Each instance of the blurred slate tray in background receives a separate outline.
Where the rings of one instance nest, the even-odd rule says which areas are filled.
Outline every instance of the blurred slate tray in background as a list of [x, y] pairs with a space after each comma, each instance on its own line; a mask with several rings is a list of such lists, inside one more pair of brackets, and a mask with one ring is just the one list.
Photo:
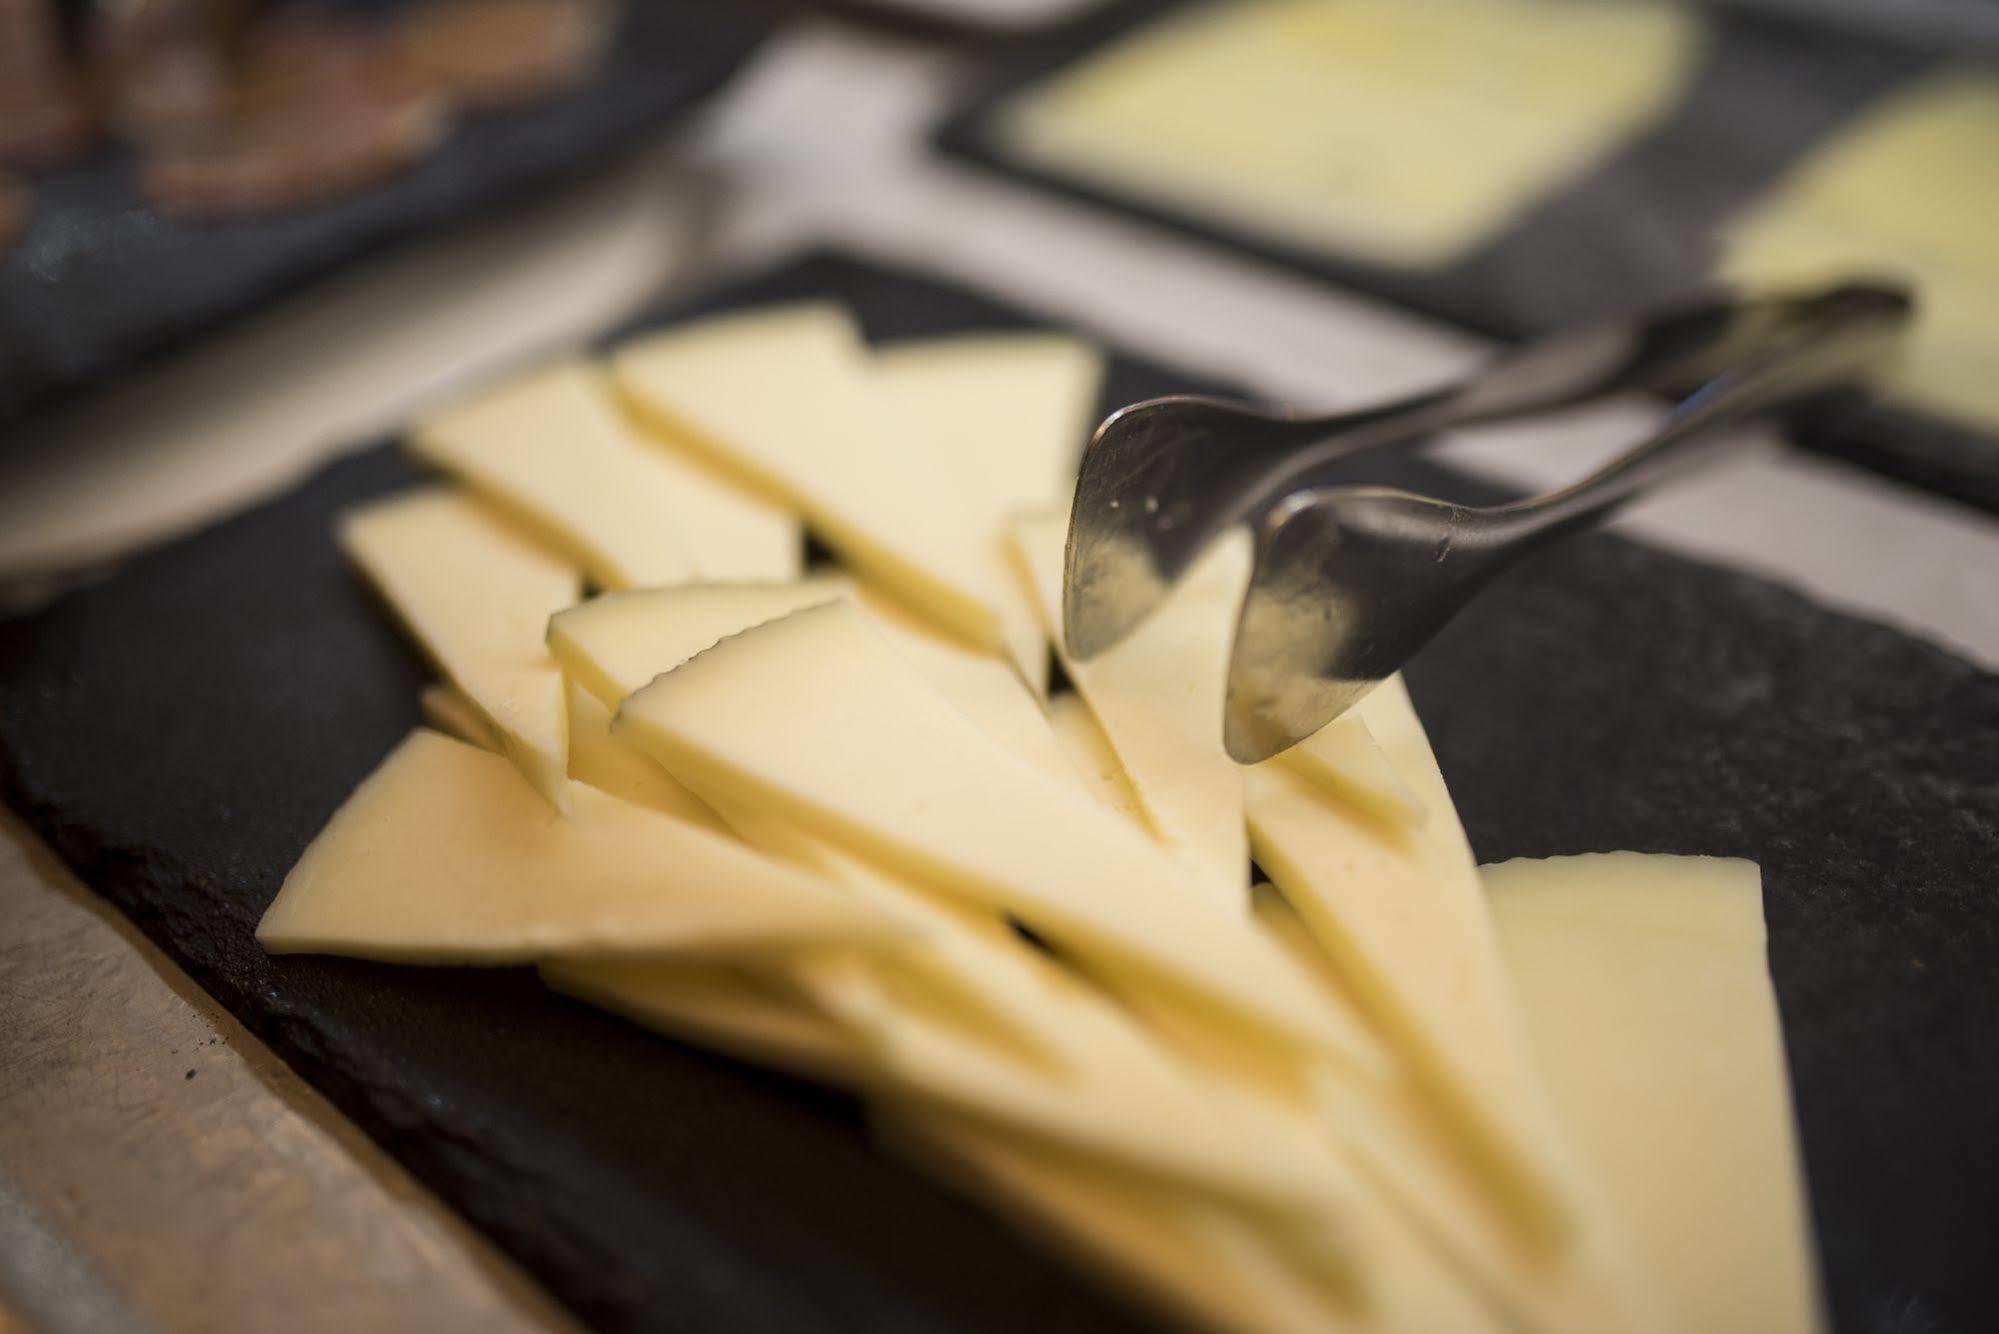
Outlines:
[[109, 148], [64, 171], [33, 177], [34, 208], [23, 236], [0, 254], [0, 423], [39, 402], [86, 387], [99, 378], [289, 292], [388, 242], [499, 209], [638, 142], [646, 132], [716, 91], [758, 46], [767, 27], [752, 8], [684, 0], [635, 0], [595, 77], [575, 89], [520, 109], [464, 116], [444, 146], [418, 165], [354, 195], [287, 215], [218, 222], [178, 221], [160, 216], [144, 205], [126, 152]]
[[[621, 1331], [1132, 1331], [1146, 1325], [980, 1212], [872, 1147], [856, 1109], [844, 1099], [676, 1045], [544, 991], [526, 971], [400, 968], [341, 959], [264, 956], [252, 928], [300, 851], [354, 786], [415, 722], [424, 668], [335, 548], [330, 527], [341, 509], [415, 480], [416, 469], [388, 446], [334, 466], [285, 497], [144, 557], [32, 619], [0, 624], [0, 792], [77, 872], [382, 1145], [598, 1329]], [[1765, 869], [1770, 942], [1827, 1280], [1839, 1329], [1967, 1334], [1999, 1327], [1999, 1070], [1990, 1057], [1999, 1004], [1999, 679], [1892, 629], [1831, 612], [1766, 581], [1602, 534], [1542, 554], [1499, 583], [1416, 661], [1410, 681], [1481, 859], [1620, 849], [1754, 857]], [[669, 316], [810, 296], [847, 301], [877, 341], [1021, 325], [1031, 317], [958, 287], [825, 254], [730, 287]], [[1118, 357], [1104, 402], [1225, 387]], [[1373, 466], [1372, 478], [1478, 500], [1496, 493], [1416, 460]]]
[[[1012, 102], [1144, 26], [1201, 0], [1120, 0], [1087, 20], [1006, 55], [990, 80], [939, 128], [936, 142], [948, 153], [1016, 180], [1156, 223], [1509, 341], [1683, 297], [1710, 281], [1716, 232], [1790, 167], [1876, 98], [1906, 85], [1953, 52], [1932, 28], [1889, 41], [1896, 24], [1884, 11], [1872, 28], [1853, 26], [1832, 6], [1815, 22], [1810, 4], [1737, 3], [1703, 10], [1708, 46], [1676, 111], [1546, 196], [1460, 259], [1434, 269], [1391, 267], [1332, 250], [1275, 239], [1206, 214], [1194, 203], [1169, 203], [1091, 176], [1029, 160], [1011, 149], [998, 124]], [[1999, 441], [1969, 427], [1898, 408], [1833, 401], [1800, 414], [1793, 427], [1801, 444], [1999, 514]]]

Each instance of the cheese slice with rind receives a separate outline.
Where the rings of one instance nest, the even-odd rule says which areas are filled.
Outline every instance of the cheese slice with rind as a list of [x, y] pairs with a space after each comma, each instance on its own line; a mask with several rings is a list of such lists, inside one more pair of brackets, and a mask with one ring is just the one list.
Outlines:
[[613, 370], [627, 402], [650, 427], [709, 456], [796, 508], [842, 559], [948, 631], [984, 646], [999, 647], [1001, 638], [995, 578], [977, 548], [976, 528], [955, 480], [920, 427], [885, 410], [871, 382], [868, 353], [849, 315], [835, 305], [812, 303], [719, 316], [626, 343], [613, 357]]
[[1558, 1128], [1520, 1027], [1474, 862], [1416, 714], [1398, 678], [1376, 687], [1358, 706], [1376, 739], [1430, 813], [1420, 830], [1391, 829], [1315, 787], [1284, 765], [1267, 763], [1249, 770], [1249, 821], [1255, 858], [1297, 910], [1370, 1015], [1433, 1084], [1495, 1186], [1502, 1190], [1526, 1227], [1552, 1238], [1567, 1235], [1577, 1224], [1576, 1163]]
[[834, 603], [794, 613], [719, 643], [625, 701], [616, 725], [699, 791], [723, 791], [936, 888], [1011, 914], [1085, 964], [1170, 989], [1301, 1041], [1373, 1059], [1372, 1041], [1327, 1012], [1304, 977], [1242, 919], [1206, 904], [1177, 862], [1069, 786], [1040, 773], [993, 741], [928, 687], [851, 605]]
[[441, 487], [406, 493], [348, 512], [340, 523], [340, 543], [444, 675], [485, 715], [502, 740], [505, 753], [557, 810], [567, 810], [567, 706], [562, 677], [543, 643], [548, 617], [578, 600], [582, 585], [580, 572], [506, 518], [470, 496]]
[[1779, 1016], [1767, 962], [1759, 872], [1752, 862], [1616, 853], [1501, 864], [1484, 869], [1502, 948], [1536, 1056], [1567, 1124], [1644, 1262], [1659, 1281], [1675, 1329], [1805, 1334], [1823, 1328]]
[[410, 735], [352, 795], [301, 856], [259, 924], [258, 939], [272, 952], [333, 953], [388, 961], [502, 964], [565, 956], [747, 956], [827, 942], [880, 946], [905, 930], [829, 883], [762, 857], [730, 839], [576, 784], [568, 818], [549, 809], [503, 758], [421, 728]]
[[1196, 883], [1220, 905], [1237, 913], [1245, 910], [1250, 875], [1242, 770], [1224, 750], [1221, 726], [1235, 619], [1249, 575], [1252, 554], [1247, 533], [1230, 534], [1202, 556], [1166, 600], [1122, 642], [1085, 663], [1070, 658], [1060, 636], [1067, 520], [1064, 514], [1043, 514], [1018, 521], [1014, 531], [1015, 549], [1047, 631], [1056, 642], [1066, 672], [1100, 724], [1161, 844], [1194, 872]]
[[1014, 575], [1009, 545], [1011, 524], [1019, 515], [1066, 506], [1074, 486], [1078, 460], [1096, 420], [1103, 354], [1082, 339], [1055, 333], [997, 333], [909, 341], [884, 347], [873, 358], [874, 380], [889, 409], [924, 434], [956, 478], [983, 555], [990, 564], [1008, 652], [1036, 694], [1046, 694], [1049, 651], [1038, 612]]
[[649, 434], [626, 415], [602, 366], [573, 359], [537, 370], [419, 422], [409, 443], [417, 454], [517, 514], [585, 568], [599, 587], [617, 588], [704, 579], [786, 579], [799, 574], [802, 544], [800, 523], [790, 509], [723, 476], [711, 465]]

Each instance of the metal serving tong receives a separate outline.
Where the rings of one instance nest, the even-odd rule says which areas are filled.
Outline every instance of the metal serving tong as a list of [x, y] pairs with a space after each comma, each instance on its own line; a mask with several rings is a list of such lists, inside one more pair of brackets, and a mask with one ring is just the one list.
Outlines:
[[[1113, 646], [1151, 613], [1211, 541], [1239, 523], [1252, 527], [1256, 555], [1233, 641], [1224, 723], [1227, 752], [1241, 763], [1259, 762], [1316, 732], [1404, 664], [1490, 579], [1527, 551], [1600, 520], [1627, 500], [1716, 456], [1717, 428], [1850, 379], [1890, 346], [1914, 311], [1907, 290], [1854, 282], [1805, 295], [1709, 303], [1652, 318], [1573, 331], [1501, 356], [1464, 382], [1332, 417], [1298, 418], [1216, 398], [1176, 396], [1136, 403], [1113, 414], [1098, 429], [1081, 463], [1066, 551], [1063, 615], [1067, 649], [1086, 660]], [[1575, 484], [1532, 499], [1481, 509], [1379, 486], [1314, 485], [1315, 474], [1372, 450], [1419, 445], [1441, 432], [1551, 411], [1624, 390], [1695, 384], [1645, 441]]]

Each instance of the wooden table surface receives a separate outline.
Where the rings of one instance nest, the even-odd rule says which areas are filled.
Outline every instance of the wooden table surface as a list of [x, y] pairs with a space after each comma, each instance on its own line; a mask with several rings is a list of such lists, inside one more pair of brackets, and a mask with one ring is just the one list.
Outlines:
[[[373, 261], [182, 356], [30, 425], [31, 437], [0, 466], [0, 583], [17, 603], [53, 593], [66, 577], [263, 496], [447, 391], [527, 355], [577, 342], [669, 290], [827, 239], [935, 270], [1077, 321], [1160, 358], [1203, 368], [1299, 403], [1357, 402], [1448, 375], [1481, 355], [1479, 342], [1353, 296], [925, 158], [921, 133], [963, 79], [950, 56], [819, 25], [780, 39], [697, 124], [560, 195], [475, 229], [427, 240]], [[524, 1279], [281, 1066], [7, 816], [0, 837], [0, 1330], [493, 1331], [563, 1328], [566, 1319]], [[1639, 506], [1622, 523], [1654, 540], [1769, 574], [1999, 665], [1999, 525], [1981, 515], [1745, 435], [1742, 462]], [[1458, 464], [1526, 485], [1572, 477], [1643, 429], [1657, 407], [1636, 401], [1446, 447]]]

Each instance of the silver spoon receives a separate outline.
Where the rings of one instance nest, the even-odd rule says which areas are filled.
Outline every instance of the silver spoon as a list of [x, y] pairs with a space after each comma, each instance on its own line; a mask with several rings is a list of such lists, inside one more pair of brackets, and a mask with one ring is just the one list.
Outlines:
[[[1640, 323], [1608, 326], [1555, 339], [1501, 359], [1464, 384], [1339, 417], [1294, 420], [1213, 399], [1161, 399], [1127, 408], [1104, 422], [1086, 455], [1072, 516], [1065, 575], [1064, 626], [1071, 652], [1088, 659], [1114, 643], [1152, 611], [1209, 540], [1246, 520], [1255, 530], [1256, 558], [1233, 646], [1224, 728], [1227, 751], [1241, 763], [1257, 762], [1312, 734], [1398, 668], [1503, 566], [1541, 544], [1600, 519], [1633, 495], [1710, 457], [1714, 428], [1855, 376], [1907, 325], [1913, 307], [1906, 291], [1855, 283], [1802, 297], [1708, 305]], [[1482, 510], [1380, 487], [1311, 487], [1312, 471], [1364, 451], [1423, 440], [1446, 428], [1516, 417], [1659, 381], [1684, 381], [1708, 376], [1645, 442], [1578, 484], [1533, 500]]]

